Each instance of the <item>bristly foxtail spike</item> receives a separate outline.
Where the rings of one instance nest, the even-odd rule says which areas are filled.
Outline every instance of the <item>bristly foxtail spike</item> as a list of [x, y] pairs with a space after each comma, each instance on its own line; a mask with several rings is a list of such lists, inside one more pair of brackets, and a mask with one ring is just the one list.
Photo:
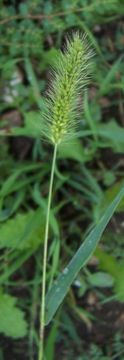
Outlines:
[[81, 90], [85, 89], [88, 82], [92, 67], [92, 63], [91, 59], [93, 55], [93, 52], [90, 48], [87, 40], [85, 35], [82, 36], [78, 33], [74, 33], [71, 39], [67, 38], [66, 45], [64, 52], [60, 52], [58, 59], [56, 62], [52, 83], [48, 95], [46, 103], [47, 105], [46, 111], [44, 115], [44, 125], [45, 123], [44, 133], [49, 139], [52, 143], [57, 145], [66, 140], [76, 132], [77, 125], [79, 104], [80, 102]]

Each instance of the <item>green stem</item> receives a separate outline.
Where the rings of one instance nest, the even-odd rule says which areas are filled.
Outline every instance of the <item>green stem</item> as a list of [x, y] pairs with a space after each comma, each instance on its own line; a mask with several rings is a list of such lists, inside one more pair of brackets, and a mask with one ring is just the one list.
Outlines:
[[43, 360], [44, 354], [44, 339], [45, 321], [45, 304], [46, 286], [46, 277], [47, 259], [48, 240], [49, 228], [49, 223], [50, 211], [52, 194], [53, 184], [54, 175], [55, 167], [56, 156], [57, 150], [57, 145], [55, 145], [54, 149], [52, 165], [51, 172], [49, 190], [48, 201], [46, 219], [45, 233], [44, 242], [43, 263], [43, 267], [42, 284], [42, 293], [41, 302], [40, 321], [40, 340], [39, 351], [38, 360]]

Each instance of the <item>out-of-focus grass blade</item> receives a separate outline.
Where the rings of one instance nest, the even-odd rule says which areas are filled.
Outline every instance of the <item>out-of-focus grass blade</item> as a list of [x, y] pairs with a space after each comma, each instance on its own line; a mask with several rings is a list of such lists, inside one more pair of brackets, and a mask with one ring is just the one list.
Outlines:
[[33, 92], [34, 98], [39, 108], [43, 110], [45, 106], [45, 101], [42, 97], [41, 95], [41, 91], [40, 86], [35, 73], [33, 67], [29, 58], [25, 53], [25, 67], [29, 82], [32, 88]]
[[119, 71], [120, 64], [123, 58], [123, 56], [121, 56], [112, 66], [110, 70], [107, 74], [107, 75], [103, 80], [101, 85], [100, 92], [101, 95], [106, 94], [109, 92], [109, 86], [112, 85], [113, 79], [116, 79], [116, 74], [120, 72]]
[[46, 324], [48, 324], [52, 319], [59, 306], [65, 297], [70, 287], [81, 268], [85, 265], [93, 253], [107, 225], [114, 213], [121, 200], [124, 195], [124, 188], [121, 190], [107, 209], [106, 211], [99, 222], [96, 226], [87, 237], [84, 242], [80, 247], [68, 265], [59, 276], [57, 280], [49, 291], [48, 291], [46, 299]]
[[[2, 197], [6, 196], [13, 191], [13, 188], [16, 183], [16, 188], [17, 186], [19, 181], [18, 179], [20, 175], [34, 170], [35, 172], [36, 170], [41, 168], [41, 164], [27, 164], [27, 165], [20, 167], [21, 168], [16, 170], [6, 179], [8, 180], [5, 180], [2, 187], [0, 191], [0, 196]], [[15, 187], [14, 190], [15, 192]]]
[[28, 57], [25, 57], [25, 67], [28, 78], [29, 81], [33, 89], [35, 99], [38, 105], [41, 105], [41, 97], [39, 85], [34, 72], [32, 65]]
[[6, 220], [17, 211], [17, 210], [24, 200], [25, 192], [25, 190], [21, 190], [23, 191], [19, 191], [17, 195], [12, 199], [11, 204], [9, 208], [7, 207], [6, 209], [5, 207], [1, 210], [0, 211], [0, 222], [2, 222]]
[[89, 105], [87, 92], [85, 92], [84, 97], [84, 116], [86, 117], [86, 121], [87, 121], [92, 132], [92, 134], [94, 138], [95, 143], [97, 144], [97, 126], [93, 118], [92, 117], [91, 110], [90, 112], [90, 107]]
[[58, 312], [57, 315], [56, 320], [53, 325], [50, 331], [48, 336], [47, 337], [45, 349], [45, 356], [46, 360], [54, 360], [55, 358], [55, 347], [57, 335], [58, 334], [59, 322], [60, 312]]
[[35, 249], [33, 248], [29, 250], [24, 252], [25, 251], [21, 252], [20, 253], [20, 254], [12, 264], [11, 266], [7, 267], [5, 272], [2, 272], [4, 273], [0, 275], [0, 284], [5, 284], [5, 283], [13, 273], [15, 273], [23, 264], [23, 263], [27, 261], [35, 251]]

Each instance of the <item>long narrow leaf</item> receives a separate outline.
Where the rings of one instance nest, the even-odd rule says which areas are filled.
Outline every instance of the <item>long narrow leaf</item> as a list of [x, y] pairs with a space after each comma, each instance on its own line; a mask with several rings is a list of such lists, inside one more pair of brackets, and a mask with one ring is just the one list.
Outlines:
[[89, 259], [93, 253], [107, 225], [114, 213], [121, 200], [124, 195], [124, 187], [119, 193], [114, 200], [107, 209], [105, 213], [102, 217], [98, 224], [87, 237], [84, 242], [80, 247], [68, 265], [59, 276], [57, 280], [49, 291], [48, 291], [46, 299], [46, 325], [50, 322], [58, 308], [61, 303], [65, 297], [70, 287], [81, 268], [84, 266]]

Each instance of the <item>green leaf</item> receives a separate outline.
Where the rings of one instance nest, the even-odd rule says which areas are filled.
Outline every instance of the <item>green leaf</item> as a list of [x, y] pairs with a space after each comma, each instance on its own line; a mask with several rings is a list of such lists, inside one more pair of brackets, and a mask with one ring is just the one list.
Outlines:
[[[105, 211], [111, 201], [113, 201], [113, 200], [120, 190], [124, 185], [124, 180], [121, 180], [117, 182], [112, 186], [105, 191], [104, 196], [101, 203], [99, 205], [99, 212], [101, 212]], [[118, 212], [123, 211], [124, 207], [124, 199], [122, 199], [118, 207]]]
[[116, 279], [118, 275], [118, 264], [116, 259], [112, 255], [107, 253], [98, 247], [95, 251], [95, 256], [98, 258], [99, 262], [99, 268], [107, 272], [113, 277], [115, 278], [113, 279]]
[[110, 123], [105, 124], [101, 124], [97, 129], [97, 132], [99, 136], [103, 139], [105, 138], [108, 142], [108, 146], [113, 148], [113, 151], [118, 153], [123, 152], [124, 148], [124, 128], [119, 125], [114, 121], [116, 120], [112, 120], [108, 122]]
[[109, 254], [98, 248], [97, 248], [95, 252], [96, 257], [99, 259], [99, 267], [103, 270], [107, 271], [114, 279], [114, 291], [116, 295], [117, 300], [124, 302], [124, 265], [122, 260], [122, 262], [117, 259], [113, 256]]
[[67, 158], [67, 159], [69, 158], [77, 161], [83, 163], [87, 160], [88, 156], [89, 155], [85, 154], [85, 150], [84, 150], [82, 145], [80, 141], [81, 140], [75, 139], [71, 141], [68, 141], [68, 143], [63, 144], [59, 146], [58, 151], [58, 158], [63, 158], [61, 159]]
[[99, 222], [96, 226], [87, 237], [83, 244], [80, 247], [68, 265], [59, 276], [57, 281], [53, 284], [52, 288], [48, 291], [46, 299], [46, 325], [50, 322], [58, 308], [61, 303], [65, 297], [70, 287], [81, 268], [86, 264], [93, 253], [107, 225], [114, 213], [123, 196], [124, 196], [124, 187], [119, 193], [114, 200], [107, 209], [106, 211]]
[[40, 243], [42, 242], [44, 235], [44, 219], [43, 210], [39, 209], [35, 211], [31, 211], [25, 214], [20, 214], [16, 215], [13, 219], [8, 220], [8, 221], [1, 225], [0, 238], [0, 248], [16, 248], [22, 250], [28, 248], [37, 248]]
[[[29, 173], [30, 172], [35, 171], [41, 167], [41, 164], [31, 163], [32, 164], [28, 163], [22, 166], [19, 165], [19, 169], [18, 167], [15, 171], [15, 168], [13, 173], [4, 181], [2, 186], [0, 190], [0, 197], [4, 197], [11, 193], [16, 191], [21, 187], [23, 187], [20, 184], [24, 183], [25, 184], [26, 184], [28, 179], [24, 180], [26, 183], [21, 180], [19, 185], [19, 183], [19, 177], [25, 173]], [[29, 178], [28, 176], [29, 180], [31, 178], [31, 174]]]
[[115, 280], [115, 287], [114, 289], [117, 296], [117, 298], [120, 302], [124, 302], [124, 264], [119, 264], [118, 267], [118, 272], [117, 276]]
[[[12, 127], [11, 130], [8, 135], [17, 136], [26, 136], [30, 137], [37, 138], [41, 137], [42, 126], [41, 115], [38, 111], [30, 111], [24, 114], [24, 127]], [[7, 136], [7, 133], [6, 134]]]
[[4, 335], [17, 339], [18, 338], [24, 337], [27, 333], [27, 324], [24, 318], [24, 315], [22, 311], [17, 306], [16, 308], [16, 303], [17, 299], [7, 294], [0, 292], [0, 333], [4, 333]]
[[25, 112], [24, 119], [25, 128], [24, 128], [28, 135], [29, 136], [31, 136], [37, 138], [41, 137], [42, 126], [41, 115], [38, 111], [30, 111], [26, 113]]
[[113, 285], [114, 281], [113, 277], [110, 275], [104, 272], [96, 272], [98, 273], [90, 274], [89, 279], [89, 281], [93, 286], [102, 288], [111, 287]]
[[121, 62], [123, 58], [123, 56], [121, 56], [112, 66], [110, 69], [110, 70], [107, 74], [107, 75], [103, 80], [101, 84], [100, 92], [101, 94], [105, 94], [108, 93], [110, 84], [112, 83], [115, 78], [116, 80], [116, 75], [119, 70], [119, 67]]
[[[32, 65], [28, 57], [26, 55], [25, 58], [25, 68], [27, 75], [29, 81], [32, 87], [33, 91], [34, 97], [38, 105], [39, 106], [40, 106], [41, 96], [40, 91], [39, 84], [37, 79]], [[34, 121], [35, 123], [35, 120]]]

